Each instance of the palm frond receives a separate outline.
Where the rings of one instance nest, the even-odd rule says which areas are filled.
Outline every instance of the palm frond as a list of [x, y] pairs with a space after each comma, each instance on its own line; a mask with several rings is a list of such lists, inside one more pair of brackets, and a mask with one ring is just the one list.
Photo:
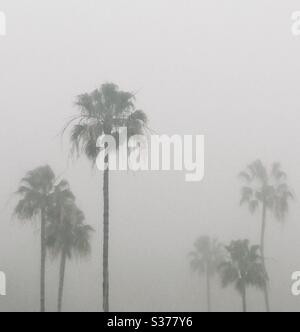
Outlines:
[[253, 189], [250, 187], [248, 187], [244, 186], [243, 188], [242, 186], [241, 193], [241, 198], [240, 205], [243, 205], [245, 203], [249, 203], [251, 200], [254, 194]]
[[253, 200], [249, 202], [249, 209], [252, 214], [254, 214], [257, 209], [259, 205], [259, 204], [258, 200]]
[[272, 165], [272, 169], [271, 173], [275, 180], [278, 181], [285, 180], [287, 179], [287, 175], [286, 173], [282, 171], [281, 166], [281, 164], [279, 163], [275, 163]]
[[264, 184], [267, 183], [268, 179], [267, 169], [266, 168], [263, 164], [261, 160], [258, 159], [247, 167], [248, 170], [252, 177], [252, 179], [256, 179], [260, 181]]
[[219, 265], [219, 272], [221, 276], [222, 286], [225, 288], [229, 286], [231, 284], [237, 282], [237, 281], [239, 278], [239, 273], [235, 265], [229, 262], [225, 262]]
[[244, 171], [240, 173], [239, 176], [241, 178], [245, 180], [246, 180], [246, 182], [250, 183], [252, 181], [252, 177], [251, 176], [248, 172]]

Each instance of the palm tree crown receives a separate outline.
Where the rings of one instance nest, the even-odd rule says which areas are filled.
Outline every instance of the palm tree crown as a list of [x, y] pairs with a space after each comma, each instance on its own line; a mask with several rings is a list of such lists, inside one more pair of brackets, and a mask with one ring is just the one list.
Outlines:
[[134, 135], [143, 134], [147, 123], [147, 116], [143, 111], [135, 109], [134, 102], [134, 96], [132, 93], [120, 91], [117, 85], [113, 84], [103, 84], [99, 90], [96, 90], [90, 94], [83, 94], [78, 97], [76, 104], [79, 108], [80, 114], [72, 119], [67, 125], [65, 129], [75, 122], [77, 123], [72, 127], [71, 140], [73, 147], [73, 151], [82, 152], [94, 163], [99, 153], [99, 149], [97, 146], [97, 139], [103, 135], [112, 135], [116, 138], [118, 145], [122, 143], [118, 141], [118, 129], [122, 127], [127, 128], [129, 138]]
[[243, 291], [243, 287], [248, 286], [254, 286], [263, 289], [266, 283], [266, 275], [263, 268], [261, 256], [259, 254], [259, 246], [250, 246], [248, 240], [237, 240], [239, 241], [234, 241], [228, 246], [226, 248], [229, 254], [229, 259], [225, 262], [220, 265], [219, 269], [221, 274], [223, 286], [226, 287], [231, 284], [235, 284], [235, 288], [241, 293]]
[[29, 220], [33, 218], [39, 214], [42, 209], [48, 209], [50, 202], [50, 195], [53, 190], [55, 182], [55, 176], [53, 170], [48, 166], [44, 166], [35, 169], [27, 173], [25, 177], [21, 181], [21, 183], [16, 193], [17, 195], [22, 196], [16, 207], [14, 212], [17, 217], [21, 220]]
[[217, 272], [218, 267], [222, 261], [224, 256], [223, 246], [215, 239], [212, 240], [209, 236], [202, 236], [195, 242], [194, 246], [195, 250], [190, 253], [191, 259], [191, 267], [193, 271], [198, 273], [203, 274], [208, 270], [209, 275], [212, 276]]
[[[77, 256], [84, 257], [90, 254], [91, 249], [90, 244], [90, 240], [91, 232], [93, 232], [93, 227], [84, 224], [85, 217], [82, 211], [76, 207], [75, 203], [69, 203], [63, 207], [63, 218], [53, 219], [51, 223], [49, 223], [47, 230], [47, 246], [54, 256], [60, 255], [62, 251], [65, 251], [68, 258], [71, 259], [73, 255]], [[58, 213], [53, 214], [57, 216], [58, 216]]]
[[278, 220], [282, 221], [288, 211], [288, 206], [289, 200], [293, 198], [293, 195], [286, 182], [287, 177], [285, 173], [283, 172], [279, 163], [273, 163], [270, 173], [259, 159], [247, 167], [246, 171], [239, 174], [245, 180], [247, 185], [242, 188], [241, 206], [242, 205], [247, 203], [252, 214], [261, 204], [273, 212], [275, 216]]

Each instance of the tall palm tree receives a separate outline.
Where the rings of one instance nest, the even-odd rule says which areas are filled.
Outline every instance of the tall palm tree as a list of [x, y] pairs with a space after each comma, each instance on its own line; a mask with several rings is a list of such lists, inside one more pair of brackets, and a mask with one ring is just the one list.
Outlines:
[[242, 298], [243, 312], [247, 312], [247, 286], [253, 286], [262, 289], [265, 287], [267, 280], [267, 276], [263, 265], [261, 256], [259, 254], [259, 246], [250, 246], [248, 240], [240, 240], [236, 241], [232, 241], [230, 245], [226, 248], [229, 254], [229, 259], [220, 265], [219, 270], [224, 288], [234, 283], [236, 289], [240, 294]]
[[207, 304], [207, 308], [208, 312], [211, 312], [211, 280], [216, 273], [220, 264], [224, 258], [224, 254], [223, 247], [216, 239], [212, 239], [207, 236], [202, 236], [195, 242], [194, 247], [194, 251], [190, 253], [191, 261], [191, 267], [194, 272], [198, 272], [200, 275], [205, 274], [206, 278]]
[[82, 211], [78, 209], [74, 202], [65, 202], [67, 203], [53, 209], [51, 216], [51, 223], [49, 223], [47, 230], [47, 246], [54, 257], [60, 256], [59, 286], [58, 295], [58, 312], [62, 312], [62, 306], [64, 286], [65, 274], [67, 260], [73, 259], [73, 256], [85, 257], [90, 254], [91, 249], [90, 242], [90, 235], [93, 230], [89, 225], [84, 224], [85, 217]]
[[[94, 166], [100, 150], [97, 146], [97, 139], [103, 135], [111, 135], [118, 138], [118, 129], [126, 127], [128, 131], [128, 138], [132, 136], [144, 134], [144, 130], [147, 122], [147, 117], [144, 112], [136, 109], [134, 103], [135, 98], [132, 93], [120, 91], [118, 87], [114, 84], [104, 84], [97, 90], [89, 94], [88, 93], [78, 96], [76, 104], [79, 109], [79, 114], [69, 121], [65, 128], [65, 130], [72, 125], [71, 137], [71, 141], [73, 148], [73, 152], [84, 153]], [[105, 160], [106, 167], [103, 174], [103, 195], [104, 199], [103, 220], [103, 312], [109, 312], [109, 178], [108, 155]], [[123, 143], [117, 138], [118, 147]]]
[[[269, 172], [259, 159], [248, 166], [246, 170], [239, 175], [246, 183], [241, 192], [241, 205], [247, 204], [252, 214], [260, 207], [262, 215], [261, 229], [260, 249], [264, 267], [267, 274], [265, 258], [265, 237], [268, 211], [272, 213], [278, 221], [283, 221], [289, 207], [289, 202], [293, 197], [290, 189], [286, 182], [287, 178], [286, 174], [282, 171], [279, 163], [274, 163], [270, 171]], [[264, 290], [264, 294], [267, 312], [269, 312], [270, 308], [268, 287], [268, 283], [267, 283]]]
[[21, 220], [30, 220], [40, 216], [41, 232], [41, 255], [40, 278], [40, 308], [41, 312], [45, 312], [45, 278], [46, 256], [46, 239], [45, 235], [47, 223], [47, 216], [51, 199], [50, 199], [55, 183], [55, 174], [49, 166], [42, 166], [44, 167], [39, 167], [27, 173], [25, 177], [21, 181], [19, 188], [16, 193], [17, 195], [21, 197], [14, 211], [15, 215]]

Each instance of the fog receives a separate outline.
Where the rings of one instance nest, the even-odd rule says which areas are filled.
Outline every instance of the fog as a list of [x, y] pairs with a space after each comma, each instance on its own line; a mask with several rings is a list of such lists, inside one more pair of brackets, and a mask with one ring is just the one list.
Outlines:
[[[188, 255], [198, 237], [204, 235], [215, 237], [226, 244], [233, 240], [249, 238], [252, 244], [259, 244], [261, 212], [251, 215], [246, 207], [239, 207], [241, 182], [237, 174], [258, 157], [268, 166], [278, 161], [288, 175], [288, 181], [296, 197], [283, 225], [269, 216], [265, 249], [270, 280], [270, 298], [272, 311], [299, 311], [300, 299], [291, 294], [291, 273], [300, 269], [300, 205], [296, 195], [300, 193], [299, 153], [300, 135], [299, 127], [300, 39], [291, 34], [291, 13], [299, 8], [299, 2], [290, 0], [282, 2], [267, 0], [238, 1], [198, 0], [101, 0], [27, 1], [1, 0], [0, 10], [5, 12], [7, 20], [7, 37], [0, 37], [0, 105], [1, 115], [0, 148], [1, 152], [0, 221], [0, 268], [7, 276], [7, 297], [0, 297], [0, 311], [39, 311], [39, 271], [40, 248], [39, 223], [22, 223], [11, 216], [17, 199], [13, 194], [17, 189], [20, 180], [27, 171], [41, 165], [50, 164], [55, 172], [68, 180], [88, 223], [94, 227], [91, 258], [84, 260], [73, 260], [67, 265], [64, 298], [64, 311], [94, 311], [102, 309], [102, 227], [103, 219], [102, 174], [82, 157], [77, 161], [71, 160], [69, 140], [60, 136], [65, 123], [76, 111], [74, 104], [77, 95], [94, 90], [106, 82], [115, 82], [121, 89], [136, 93], [137, 106], [149, 115], [151, 129], [160, 134], [205, 135], [205, 176], [202, 182], [186, 183], [183, 172], [115, 172], [111, 175], [110, 194], [110, 282], [112, 311], [206, 311], [205, 288], [203, 280], [191, 272]], [[240, 297], [233, 288], [221, 289], [217, 277], [212, 292], [213, 309], [217, 311], [241, 311]], [[47, 310], [56, 311], [58, 279], [58, 261], [47, 260]], [[251, 289], [248, 293], [249, 311], [265, 311], [262, 292]]]

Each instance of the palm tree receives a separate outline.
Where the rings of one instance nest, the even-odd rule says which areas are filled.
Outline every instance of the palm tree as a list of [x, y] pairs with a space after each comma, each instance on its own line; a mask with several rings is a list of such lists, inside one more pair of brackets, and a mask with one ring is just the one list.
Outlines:
[[226, 248], [229, 254], [229, 259], [220, 265], [219, 270], [221, 276], [223, 287], [226, 287], [233, 283], [236, 289], [240, 294], [242, 298], [243, 308], [243, 312], [247, 312], [247, 286], [253, 286], [264, 290], [267, 280], [267, 275], [266, 275], [261, 256], [258, 254], [259, 246], [250, 246], [248, 240], [240, 240], [236, 241], [232, 241], [230, 245]]
[[202, 236], [195, 242], [194, 247], [194, 251], [190, 253], [191, 261], [191, 267], [194, 272], [198, 272], [200, 275], [205, 274], [206, 278], [207, 302], [207, 308], [208, 312], [211, 312], [211, 280], [214, 276], [217, 271], [220, 264], [224, 260], [224, 255], [223, 246], [215, 239], [212, 240], [209, 236]]
[[[89, 94], [88, 93], [78, 96], [76, 104], [79, 109], [79, 114], [69, 121], [64, 130], [64, 131], [75, 122], [72, 128], [71, 135], [72, 151], [85, 154], [94, 166], [100, 150], [97, 146], [97, 139], [103, 135], [111, 135], [118, 138], [119, 129], [126, 127], [128, 131], [128, 138], [137, 135], [144, 134], [144, 130], [147, 122], [147, 117], [144, 112], [136, 109], [134, 103], [134, 96], [132, 93], [120, 91], [117, 85], [111, 84], [103, 84], [101, 88]], [[109, 174], [108, 155], [105, 159], [106, 167], [103, 174], [103, 195], [104, 199], [103, 220], [103, 312], [109, 312]], [[117, 139], [117, 145], [124, 143]]]
[[51, 221], [47, 229], [47, 246], [54, 257], [60, 256], [61, 261], [60, 264], [59, 279], [58, 302], [58, 312], [62, 312], [62, 306], [64, 285], [66, 265], [68, 259], [72, 259], [74, 256], [85, 257], [90, 254], [91, 249], [90, 242], [90, 235], [93, 230], [90, 226], [84, 224], [85, 217], [82, 211], [81, 211], [76, 207], [75, 202], [67, 202], [67, 203], [54, 208], [51, 214]]
[[[253, 213], [259, 208], [261, 208], [262, 216], [260, 247], [263, 265], [267, 274], [266, 262], [265, 264], [265, 238], [267, 219], [267, 212], [270, 211], [278, 221], [283, 221], [289, 207], [289, 200], [293, 198], [293, 196], [286, 182], [287, 176], [281, 169], [280, 163], [273, 163], [270, 173], [259, 159], [248, 166], [246, 170], [240, 174], [241, 178], [247, 183], [242, 189], [241, 196], [241, 205], [246, 204], [248, 205], [251, 213]], [[268, 287], [268, 283], [267, 282], [264, 292], [267, 313], [270, 309]]]
[[27, 173], [25, 177], [21, 181], [19, 188], [16, 194], [21, 197], [14, 211], [15, 215], [21, 220], [31, 220], [39, 216], [40, 217], [41, 231], [41, 255], [40, 278], [40, 308], [41, 312], [45, 312], [45, 278], [46, 256], [46, 250], [45, 235], [47, 223], [47, 215], [51, 201], [50, 197], [54, 187], [55, 181], [55, 174], [49, 166], [44, 166], [35, 169]]

